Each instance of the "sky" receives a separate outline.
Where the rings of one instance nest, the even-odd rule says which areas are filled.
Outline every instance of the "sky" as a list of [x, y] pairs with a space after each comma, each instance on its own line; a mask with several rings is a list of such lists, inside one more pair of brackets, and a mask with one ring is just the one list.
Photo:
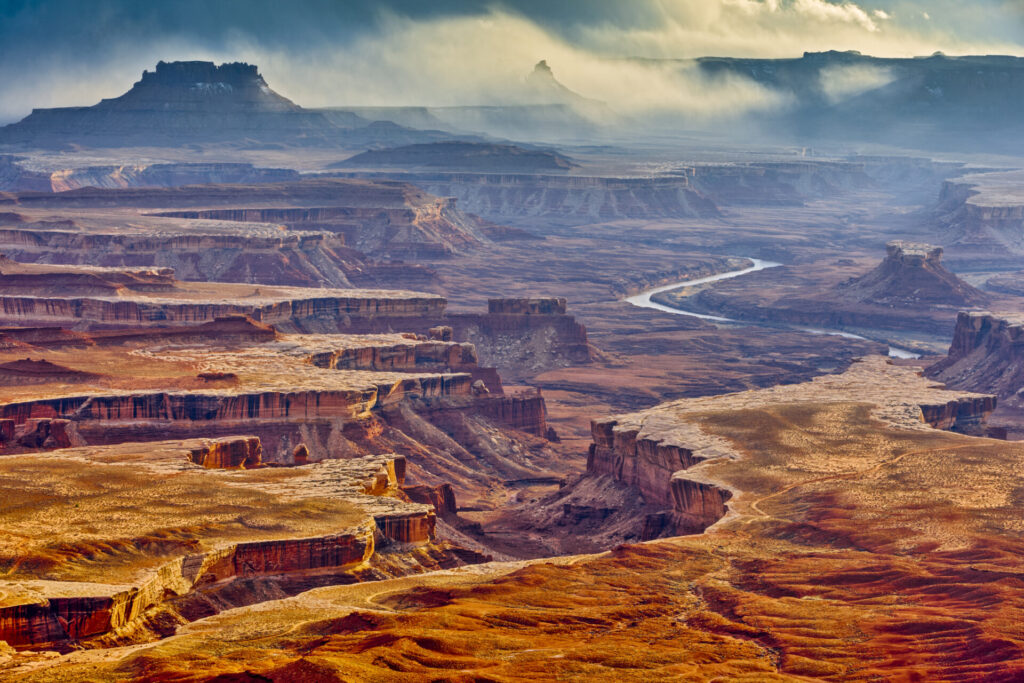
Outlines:
[[[854, 49], [879, 56], [998, 53], [1024, 55], [1024, 0], [509, 0], [489, 2], [429, 0], [0, 0], [0, 122], [16, 121], [35, 107], [88, 105], [123, 92], [159, 60], [196, 59], [255, 62], [272, 87], [303, 106], [488, 104], [509, 101], [534, 63], [545, 58], [563, 83], [580, 93], [627, 110], [665, 109], [707, 113], [771, 104], [771, 95], [745, 82], [706, 83], [693, 71], [651, 63], [644, 66], [621, 58], [679, 59], [706, 56], [797, 57], [805, 51]], [[842, 74], [840, 86], [854, 76], [877, 80], [883, 76]]]

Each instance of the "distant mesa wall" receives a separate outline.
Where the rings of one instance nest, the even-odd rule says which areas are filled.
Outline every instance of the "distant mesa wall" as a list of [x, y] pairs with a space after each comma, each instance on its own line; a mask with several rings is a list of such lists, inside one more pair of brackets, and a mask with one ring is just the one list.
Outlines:
[[862, 163], [834, 161], [793, 161], [740, 164], [708, 164], [696, 166], [689, 171], [693, 188], [719, 205], [800, 205], [806, 200], [873, 185]]
[[[619, 178], [609, 177], [491, 173], [410, 173], [401, 176], [434, 195], [456, 197], [462, 210], [496, 221], [514, 218], [539, 217], [569, 223], [583, 223], [607, 220], [661, 217], [689, 218], [718, 216], [721, 212], [712, 201], [693, 188], [688, 177], [646, 178]], [[376, 176], [364, 173], [351, 175]]]
[[[73, 224], [65, 227], [23, 223], [13, 224], [0, 218], [0, 252], [19, 262], [30, 263], [136, 268], [173, 268], [178, 279], [189, 280], [305, 286], [350, 287], [376, 283], [379, 269], [375, 264], [366, 262], [364, 255], [346, 247], [342, 236], [329, 233], [281, 233], [277, 235], [216, 233], [148, 233], [88, 232], [75, 230]], [[414, 264], [403, 264], [400, 271], [413, 281], [433, 282], [433, 276], [427, 268]], [[383, 276], [393, 272], [394, 268], [384, 267]]]
[[44, 298], [33, 296], [0, 296], [0, 314], [6, 322], [51, 323], [71, 325], [86, 323], [102, 326], [129, 325], [195, 325], [235, 316], [247, 316], [256, 321], [286, 329], [322, 331], [348, 319], [442, 318], [446, 304], [444, 298], [432, 296], [373, 297], [357, 292], [352, 296], [327, 295], [323, 296], [298, 295], [293, 299], [254, 296], [253, 304], [240, 299], [221, 302], [174, 300], [75, 298]]
[[964, 267], [979, 268], [989, 266], [1001, 269], [1020, 266], [1020, 256], [1024, 254], [1024, 200], [1018, 190], [1024, 177], [1018, 171], [967, 176], [944, 182], [933, 216], [941, 242], [949, 248], [949, 260]]

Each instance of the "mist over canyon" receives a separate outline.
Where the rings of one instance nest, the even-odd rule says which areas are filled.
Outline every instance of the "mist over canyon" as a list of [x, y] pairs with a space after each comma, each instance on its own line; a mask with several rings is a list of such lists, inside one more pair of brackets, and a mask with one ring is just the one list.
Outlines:
[[673, 0], [464, 3], [360, 2], [76, 3], [0, 1], [0, 415], [0, 679], [15, 681], [724, 681], [1014, 681], [1024, 675], [1022, 563], [1024, 259], [1024, 16], [1015, 3], [896, 0]]

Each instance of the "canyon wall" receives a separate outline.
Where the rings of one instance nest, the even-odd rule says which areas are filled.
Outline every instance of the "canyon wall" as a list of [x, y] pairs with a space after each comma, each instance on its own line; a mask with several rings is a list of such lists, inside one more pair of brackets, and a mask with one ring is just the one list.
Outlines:
[[931, 378], [941, 381], [954, 388], [976, 391], [993, 392], [1002, 399], [1015, 395], [1024, 384], [1024, 321], [1018, 320], [1016, 316], [1001, 316], [997, 314], [962, 312], [958, 315], [953, 339], [946, 358], [928, 368], [926, 374]]
[[988, 267], [1003, 269], [1019, 267], [1020, 257], [1024, 252], [1024, 198], [1019, 191], [1022, 175], [1018, 172], [996, 172], [970, 175], [944, 182], [932, 218], [938, 229], [941, 242], [949, 248], [949, 260], [961, 267], [974, 269]]
[[[0, 603], [0, 638], [15, 648], [66, 648], [74, 643], [114, 632], [126, 635], [153, 609], [172, 605], [202, 592], [212, 597], [230, 590], [232, 581], [313, 573], [335, 583], [374, 579], [359, 572], [382, 548], [396, 543], [422, 546], [433, 541], [435, 512], [429, 505], [405, 502], [396, 496], [404, 485], [405, 461], [401, 456], [371, 456], [351, 461], [309, 465], [293, 470], [296, 477], [310, 479], [305, 496], [332, 495], [326, 491], [319, 493], [318, 481], [331, 482], [334, 495], [348, 496], [354, 505], [364, 508], [363, 520], [329, 534], [232, 542], [178, 552], [179, 556], [140, 573], [140, 581], [130, 586], [54, 581], [43, 589], [43, 595], [6, 596]], [[258, 457], [261, 442], [251, 436], [226, 439], [142, 445], [109, 451], [89, 451], [99, 460], [82, 462], [84, 476], [89, 468], [103, 468], [126, 458], [125, 465], [135, 460], [142, 469], [165, 466], [133, 454], [149, 448], [168, 459], [166, 477], [181, 466], [174, 461], [204, 460], [206, 468], [219, 467], [209, 459], [230, 452]], [[243, 586], [220, 598], [222, 606], [250, 601]], [[80, 451], [53, 452], [49, 458], [80, 457]], [[268, 502], [275, 501], [280, 492], [268, 488]], [[234, 468], [234, 457], [221, 465]], [[11, 586], [19, 588], [20, 575]], [[406, 561], [411, 570], [416, 563]]]
[[[463, 210], [492, 220], [537, 217], [569, 224], [625, 219], [660, 217], [689, 218], [718, 216], [719, 211], [715, 204], [693, 188], [689, 178], [684, 175], [671, 177], [643, 178], [489, 173], [470, 173], [416, 172], [397, 175], [437, 196], [455, 197]], [[340, 176], [381, 177], [396, 177], [396, 173], [331, 173]]]
[[[0, 218], [0, 252], [18, 262], [136, 268], [173, 268], [178, 279], [191, 280], [306, 286], [350, 287], [377, 283], [377, 264], [365, 262], [363, 255], [345, 247], [343, 236], [324, 233], [300, 233], [272, 235], [250, 233], [155, 232], [150, 233], [83, 231], [35, 225], [14, 225]], [[407, 264], [410, 281], [433, 282], [433, 273], [422, 266]]]

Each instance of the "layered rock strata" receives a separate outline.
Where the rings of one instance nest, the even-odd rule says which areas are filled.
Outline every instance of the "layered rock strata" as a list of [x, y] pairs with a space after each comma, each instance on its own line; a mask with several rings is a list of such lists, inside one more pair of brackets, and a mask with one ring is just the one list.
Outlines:
[[587, 471], [590, 476], [607, 475], [639, 492], [645, 503], [665, 508], [664, 519], [646, 521], [651, 533], [687, 534], [700, 532], [726, 516], [728, 502], [735, 492], [702, 476], [699, 464], [714, 459], [740, 457], [728, 442], [709, 435], [699, 426], [703, 416], [724, 410], [746, 410], [765, 405], [877, 401], [876, 416], [910, 429], [929, 428], [977, 433], [996, 407], [996, 396], [946, 391], [931, 384], [913, 371], [892, 366], [880, 357], [869, 357], [841, 375], [822, 376], [809, 383], [669, 403], [647, 411], [593, 421]]
[[[399, 176], [435, 195], [456, 197], [463, 210], [497, 221], [521, 218], [539, 218], [572, 224], [611, 220], [663, 217], [677, 218], [714, 217], [720, 214], [718, 207], [693, 187], [688, 177], [643, 178], [520, 174], [508, 173], [420, 173], [403, 174]], [[378, 177], [372, 173], [359, 173], [363, 176]]]
[[950, 248], [951, 257], [958, 265], [978, 269], [988, 267], [1002, 269], [1018, 267], [1020, 255], [1024, 253], [1024, 196], [1020, 189], [1024, 176], [1019, 170], [968, 175], [944, 182], [933, 216], [943, 244]]
[[926, 371], [928, 376], [959, 389], [990, 391], [1003, 398], [1013, 396], [1024, 387], [1024, 367], [1021, 362], [1024, 357], [1024, 320], [1018, 316], [980, 312], [961, 312], [958, 316], [953, 339], [946, 358], [931, 366]]
[[[402, 501], [405, 465], [401, 456], [373, 456], [286, 469], [259, 469], [259, 439], [239, 437], [229, 439], [155, 443], [73, 449], [0, 459], [0, 469], [32, 474], [29, 485], [5, 491], [2, 497], [12, 507], [28, 496], [34, 505], [6, 515], [8, 530], [19, 532], [17, 545], [0, 544], [7, 571], [0, 606], [0, 638], [17, 648], [59, 647], [115, 631], [125, 635], [151, 611], [193, 593], [217, 591], [233, 580], [309, 572], [332, 573], [338, 581], [352, 580], [351, 572], [368, 563], [382, 544], [427, 544], [433, 539], [434, 511], [432, 506]], [[205, 509], [200, 522], [159, 501], [173, 488], [179, 502], [197, 504], [211, 494], [219, 499], [218, 506]], [[73, 502], [78, 510], [73, 519], [56, 530], [41, 522]], [[251, 468], [228, 471], [210, 468], [235, 467], [243, 455]], [[109, 488], [105, 496], [91, 495], [97, 481]], [[134, 512], [126, 517], [120, 507], [130, 502]], [[59, 478], [59, 493], [46, 490]]]

